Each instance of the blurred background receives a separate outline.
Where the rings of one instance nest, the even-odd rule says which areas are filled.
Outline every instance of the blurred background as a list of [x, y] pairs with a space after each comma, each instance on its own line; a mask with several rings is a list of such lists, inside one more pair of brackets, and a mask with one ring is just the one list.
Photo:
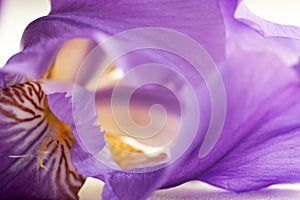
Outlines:
[[[2, 67], [11, 56], [20, 50], [20, 41], [24, 30], [28, 24], [37, 18], [48, 14], [50, 10], [50, 0], [3, 0], [0, 13], [0, 67]], [[169, 199], [186, 198], [190, 199], [189, 195], [194, 192], [199, 193], [199, 197], [214, 199], [284, 199], [300, 199], [300, 193], [294, 193], [287, 190], [282, 193], [275, 193], [278, 195], [273, 197], [273, 194], [261, 192], [249, 195], [247, 193], [238, 197], [236, 194], [229, 194], [202, 183], [196, 183], [194, 182], [186, 184], [182, 187], [157, 192], [151, 199]], [[300, 26], [300, 14], [299, 10], [300, 6], [300, 1], [290, 0], [244, 0], [252, 12], [261, 17], [270, 21], [282, 24]], [[80, 192], [81, 199], [98, 199], [101, 192], [101, 188], [103, 184], [99, 181], [88, 179], [85, 189]], [[274, 189], [289, 189], [300, 190], [300, 184], [288, 184], [284, 185], [271, 186]], [[189, 189], [188, 194], [181, 191], [188, 189]]]

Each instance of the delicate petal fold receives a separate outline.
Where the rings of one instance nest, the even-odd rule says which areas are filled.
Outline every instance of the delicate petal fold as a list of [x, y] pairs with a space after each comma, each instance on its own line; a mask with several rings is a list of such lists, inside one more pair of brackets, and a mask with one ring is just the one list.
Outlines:
[[42, 41], [30, 48], [26, 49], [15, 55], [11, 57], [7, 63], [4, 67], [3, 70], [14, 73], [19, 73], [31, 79], [38, 79], [43, 77], [54, 60], [59, 48], [63, 45], [64, 41], [65, 40], [53, 39], [49, 41]]
[[103, 199], [116, 199], [114, 200], [123, 199], [145, 199], [154, 191], [159, 188], [160, 182], [158, 179], [159, 175], [164, 177], [164, 172], [160, 170], [160, 173], [134, 174], [127, 173], [125, 174], [121, 172], [116, 172], [111, 175], [105, 182], [104, 190], [102, 196]]
[[78, 175], [70, 159], [70, 149], [75, 140], [67, 126], [60, 123], [51, 113], [47, 105], [46, 97], [41, 88], [40, 84], [33, 82], [26, 83], [12, 86], [0, 91], [0, 113], [1, 117], [0, 124], [0, 144], [1, 165], [0, 169], [1, 173], [0, 194], [0, 198], [17, 199], [76, 199], [79, 190], [83, 183], [84, 179], [81, 175]]
[[282, 25], [270, 22], [259, 17], [250, 12], [243, 1], [241, 1], [237, 7], [235, 14], [235, 17], [240, 21], [248, 25], [255, 30], [256, 30], [264, 36], [267, 37], [283, 37], [295, 39], [300, 40], [300, 28], [295, 26], [287, 25]]
[[[239, 3], [234, 4], [229, 1], [221, 1], [219, 3], [223, 14], [226, 28], [226, 38], [227, 36], [226, 45], [226, 50], [227, 54], [234, 54], [241, 50], [252, 50], [256, 51], [258, 50], [267, 52], [271, 52], [275, 54], [285, 63], [289, 66], [294, 65], [299, 62], [300, 52], [300, 41], [289, 37], [288, 33], [283, 37], [264, 37], [254, 28], [246, 24], [238, 18], [235, 18], [235, 12], [240, 4], [244, 7], [243, 3], [237, 4]], [[278, 25], [278, 30], [282, 30], [283, 25]], [[255, 23], [249, 19], [249, 23]], [[256, 17], [256, 18], [261, 20], [260, 18]]]

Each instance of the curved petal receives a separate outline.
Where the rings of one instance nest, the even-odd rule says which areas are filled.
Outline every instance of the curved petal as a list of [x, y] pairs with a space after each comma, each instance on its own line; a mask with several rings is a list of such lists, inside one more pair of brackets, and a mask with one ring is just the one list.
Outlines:
[[[113, 35], [119, 32], [134, 28], [145, 27], [161, 27], [176, 30], [188, 35], [196, 40], [204, 46], [211, 54], [214, 59], [218, 60], [224, 56], [222, 44], [224, 37], [224, 33], [222, 17], [216, 1], [192, 1], [187, 4], [181, 1], [163, 2], [155, 0], [150, 0], [139, 2], [128, 0], [103, 1], [101, 2], [92, 0], [88, 1], [78, 1], [70, 0], [62, 2], [55, 0], [51, 1], [52, 9], [50, 15], [57, 16], [62, 19], [63, 28], [71, 28], [72, 23], [76, 21], [78, 24], [75, 30], [90, 28], [94, 28], [103, 32], [109, 35]], [[65, 32], [65, 35], [70, 34]], [[58, 33], [61, 35], [61, 31]]]
[[[127, 174], [116, 172], [109, 177], [106, 181], [104, 188], [104, 190], [102, 196], [103, 199], [145, 199], [154, 191], [158, 188], [159, 188], [160, 183], [161, 182], [157, 180], [159, 176], [159, 175], [164, 176], [164, 172], [160, 170], [160, 173], [156, 173], [154, 174], [150, 173], [146, 174], [139, 174], [139, 175], [127, 173]], [[136, 191], [138, 188], [139, 192]], [[127, 187], [123, 187], [121, 186], [126, 186]], [[152, 181], [152, 184], [148, 184], [151, 183]]]
[[[215, 147], [211, 154], [202, 163], [207, 162], [206, 168], [199, 177], [199, 179], [214, 185], [233, 191], [241, 191], [252, 190], [278, 183], [290, 183], [299, 182], [300, 178], [297, 173], [299, 170], [299, 146], [298, 144], [300, 123], [298, 119], [300, 106], [298, 99], [300, 94], [299, 79], [296, 72], [293, 68], [285, 68], [274, 56], [259, 54], [249, 54], [245, 55], [239, 54], [239, 58], [233, 58], [227, 68], [236, 69], [243, 63], [243, 70], [229, 70], [226, 79], [229, 109], [224, 129], [219, 142]], [[254, 59], [260, 58], [259, 63]], [[243, 62], [247, 57], [248, 63]]]
[[[297, 139], [299, 135], [299, 102], [299, 77], [294, 69], [286, 66], [274, 54], [263, 52], [240, 51], [239, 54], [232, 54], [227, 61], [223, 63], [222, 74], [227, 94], [227, 114], [224, 128], [220, 138], [212, 151], [205, 158], [199, 159], [199, 150], [202, 142], [200, 132], [190, 149], [182, 158], [166, 168], [147, 173], [113, 172], [109, 173], [99, 170], [99, 176], [95, 170], [88, 167], [80, 168], [81, 163], [85, 162], [85, 159], [75, 159], [74, 163], [83, 174], [100, 178], [108, 183], [105, 188], [103, 195], [108, 198], [119, 198], [126, 197], [129, 184], [125, 184], [126, 181], [132, 182], [130, 186], [143, 189], [144, 187], [148, 188], [146, 195], [151, 194], [155, 189], [177, 185], [189, 180], [199, 179], [226, 189], [236, 191], [251, 190], [277, 183], [288, 182], [299, 182], [300, 178], [296, 173], [299, 169], [298, 160], [293, 159], [299, 157], [299, 150], [297, 146]], [[98, 161], [89, 158], [92, 166], [102, 165]], [[136, 190], [135, 196], [144, 199], [145, 195]], [[287, 148], [289, 156], [282, 150]]]
[[41, 41], [36, 45], [30, 48], [26, 49], [15, 55], [10, 58], [7, 63], [2, 69], [11, 73], [19, 73], [25, 76], [30, 79], [38, 79], [43, 77], [54, 60], [57, 52], [64, 42], [64, 40], [57, 39], [53, 39], [49, 41]]
[[[255, 23], [255, 21], [251, 21], [253, 18], [249, 19], [246, 24], [236, 15], [243, 11], [243, 14], [247, 13], [245, 5], [241, 2], [234, 3], [227, 1], [220, 1], [219, 4], [222, 10], [224, 18], [226, 29], [226, 34], [227, 38], [226, 45], [226, 50], [227, 54], [234, 54], [241, 50], [247, 50], [254, 51], [258, 50], [267, 52], [271, 52], [275, 54], [285, 63], [289, 66], [294, 65], [299, 62], [300, 53], [300, 41], [290, 36], [288, 31], [280, 37], [264, 37], [257, 31], [256, 27], [248, 26], [247, 24], [251, 23]], [[285, 29], [283, 25], [276, 25], [276, 30], [279, 32]], [[270, 30], [270, 27], [265, 27], [264, 31]], [[264, 21], [256, 16], [255, 19], [262, 21]], [[243, 9], [240, 12], [239, 9]]]
[[[139, 173], [127, 171], [119, 171], [110, 167], [104, 163], [105, 159], [111, 162], [115, 159], [108, 152], [104, 152], [100, 157], [96, 157], [100, 154], [92, 155], [83, 151], [82, 147], [78, 145], [72, 150], [79, 153], [73, 154], [73, 161], [79, 173], [81, 173], [90, 176], [96, 177], [102, 180], [106, 183], [103, 195], [101, 196], [105, 199], [142, 199], [148, 197], [152, 192], [161, 187], [163, 181], [167, 179], [167, 172], [164, 170], [146, 173]], [[158, 88], [149, 88], [149, 89], [138, 91], [134, 96], [135, 101], [131, 103], [136, 106], [138, 105], [147, 107], [154, 102], [156, 103], [167, 104], [166, 109], [176, 113], [178, 112], [178, 108], [176, 108], [176, 104], [172, 104], [174, 97], [168, 93], [161, 93], [158, 97], [157, 91], [162, 90]], [[98, 99], [97, 104], [105, 104], [110, 102], [112, 91], [112, 89], [102, 90], [97, 92], [96, 97]], [[129, 164], [136, 164], [134, 159], [138, 159], [129, 154], [125, 154], [126, 158], [124, 159], [129, 159]], [[162, 139], [161, 137], [157, 138], [152, 138], [148, 143], [152, 144], [156, 142], [160, 143]], [[148, 157], [145, 154], [143, 164], [154, 157]], [[129, 88], [125, 86], [122, 91], [125, 93]], [[168, 137], [162, 140], [167, 140], [169, 143]], [[121, 152], [116, 156], [122, 156]], [[100, 113], [100, 118], [104, 115]], [[147, 144], [147, 142], [142, 140], [141, 141]], [[97, 137], [93, 137], [94, 141]], [[114, 155], [114, 151], [110, 153]], [[139, 191], [135, 189], [139, 187]], [[150, 96], [155, 98], [150, 99]]]
[[[230, 155], [235, 149], [247, 145], [251, 146], [255, 153], [254, 147], [258, 146], [257, 152], [259, 156], [260, 145], [256, 144], [266, 140], [275, 141], [271, 138], [277, 138], [276, 142], [291, 150], [292, 155], [297, 156], [297, 149], [290, 143], [284, 141], [286, 137], [277, 137], [281, 130], [288, 130], [298, 125], [296, 119], [298, 106], [296, 102], [298, 90], [296, 86], [290, 86], [299, 84], [299, 78], [294, 70], [288, 67], [298, 61], [298, 51], [291, 51], [298, 46], [293, 40], [265, 39], [256, 32], [238, 22], [233, 20], [233, 13], [227, 12], [231, 9], [225, 10], [227, 5], [231, 8], [232, 4], [222, 4], [227, 20], [227, 53], [228, 59], [220, 67], [226, 88], [228, 113], [226, 117], [225, 126], [220, 139], [210, 154], [203, 159], [199, 159], [199, 151], [202, 141], [200, 132], [190, 149], [182, 158], [165, 169], [163, 174], [161, 170], [144, 174], [131, 174], [127, 172], [116, 172], [104, 177], [101, 171], [98, 177], [107, 182], [103, 196], [109, 198], [121, 198], [127, 196], [126, 191], [130, 190], [126, 184], [119, 185], [117, 180], [123, 182], [136, 180], [134, 187], [139, 188], [146, 185], [148, 195], [157, 188], [174, 186], [189, 180], [200, 179], [212, 184], [231, 190], [238, 191], [251, 190], [282, 182], [299, 182], [299, 178], [290, 179], [298, 170], [296, 161], [289, 157], [281, 165], [289, 166], [285, 163], [294, 163], [285, 170], [276, 170], [276, 177], [270, 178], [271, 172], [267, 176], [267, 180], [264, 179], [262, 171], [251, 170], [251, 177], [246, 177], [246, 182], [242, 185], [240, 177], [250, 175], [245, 170], [247, 166], [243, 166], [237, 177], [233, 176], [232, 182], [230, 182], [230, 176], [225, 173], [218, 177], [218, 170], [229, 166], [231, 160], [238, 164], [237, 154]], [[82, 169], [82, 173], [96, 177], [95, 171], [87, 167]], [[204, 92], [200, 90], [202, 82], [195, 78], [195, 86], [198, 90], [199, 97]], [[260, 162], [260, 169], [265, 170], [272, 161], [268, 162]], [[268, 130], [261, 138], [254, 139], [264, 127]], [[289, 108], [292, 113], [287, 118], [282, 111]], [[272, 130], [270, 130], [269, 123], [273, 118], [280, 121], [272, 124]], [[222, 165], [222, 158], [229, 157], [227, 165]], [[135, 191], [136, 197], [144, 198], [144, 194]], [[78, 159], [75, 165], [80, 168], [80, 163], [85, 161]], [[287, 137], [292, 137], [295, 132], [286, 132]], [[95, 159], [92, 166], [99, 165]], [[280, 157], [281, 151], [273, 154]], [[285, 98], [291, 98], [289, 102], [285, 102]], [[241, 32], [241, 38], [236, 35]], [[239, 44], [235, 42], [240, 38]], [[275, 146], [270, 146], [273, 151]], [[188, 77], [194, 77], [190, 73]], [[210, 116], [201, 115], [205, 118]], [[208, 105], [205, 101], [204, 107]], [[279, 51], [279, 47], [284, 47]], [[245, 137], [245, 143], [242, 142]]]
[[166, 180], [166, 174], [163, 170], [152, 173], [134, 173], [118, 171], [113, 170], [104, 165], [92, 155], [88, 154], [82, 150], [80, 146], [76, 146], [73, 150], [76, 154], [74, 153], [72, 158], [75, 165], [79, 172], [99, 179], [104, 181], [105, 183], [104, 189], [102, 195], [102, 199], [144, 199], [148, 197], [152, 193], [156, 190], [161, 187], [163, 181]]
[[[101, 199], [143, 199], [147, 198], [150, 194], [158, 188], [160, 184], [160, 180], [165, 176], [163, 170], [159, 174], [155, 173], [140, 174], [130, 173], [126, 173], [114, 171], [108, 168], [104, 169], [102, 165], [99, 165], [99, 161], [92, 156], [82, 151], [81, 146], [75, 146], [73, 151], [78, 153], [74, 153], [72, 158], [80, 173], [87, 173], [91, 176], [98, 178], [105, 181], [104, 191], [103, 191]], [[104, 172], [99, 175], [99, 171]], [[160, 179], [158, 178], [160, 174]]]
[[20, 53], [11, 58], [8, 64], [8, 70], [20, 70], [30, 78], [39, 78], [47, 71], [61, 45], [66, 41], [75, 38], [90, 38], [98, 41], [98, 34], [111, 35], [134, 28], [145, 27], [160, 27], [172, 29], [186, 34], [195, 39], [204, 46], [215, 60], [220, 62], [224, 57], [224, 26], [221, 13], [216, 1], [194, 1], [187, 4], [181, 1], [163, 2], [156, 0], [138, 2], [130, 0], [123, 1], [119, 0], [111, 1], [65, 1], [63, 2], [52, 0], [52, 9], [49, 15], [41, 18], [31, 23], [25, 31], [23, 37], [23, 45], [25, 49]]
[[[71, 125], [71, 128], [73, 132], [77, 142], [83, 147], [88, 147], [87, 152], [97, 152], [103, 148], [104, 144], [104, 133], [100, 131], [100, 127], [97, 121], [98, 120], [97, 115], [92, 106], [90, 106], [93, 102], [91, 98], [90, 92], [76, 85], [75, 86], [60, 82], [56, 81], [52, 81], [48, 80], [42, 84], [43, 89], [47, 95], [48, 99], [48, 103], [51, 110], [57, 117], [58, 119]], [[89, 137], [88, 144], [84, 144], [80, 137], [79, 137], [77, 133], [79, 131], [84, 131], [87, 139]], [[74, 88], [78, 89], [76, 94], [82, 98], [76, 99], [75, 103], [71, 95], [74, 94]], [[95, 138], [99, 138], [99, 140], [95, 140]]]
[[77, 194], [84, 181], [83, 177], [77, 173], [70, 159], [70, 149], [75, 140], [67, 126], [58, 121], [54, 115], [50, 113], [47, 103], [46, 97], [41, 88], [40, 84], [33, 82], [26, 83], [12, 86], [0, 91], [0, 116], [1, 114], [0, 127], [0, 154], [1, 164], [0, 169], [1, 173], [0, 194], [0, 198], [19, 199], [77, 199]]
[[26, 82], [27, 80], [25, 76], [20, 74], [7, 72], [3, 70], [0, 70], [0, 89], [4, 89], [4, 88], [18, 84], [20, 84]]
[[51, 81], [47, 80], [42, 83], [42, 88], [46, 95], [48, 100], [48, 104], [51, 110], [59, 120], [60, 120], [67, 124], [74, 124], [72, 113], [72, 107], [66, 105], [71, 105], [71, 94], [73, 87], [71, 84], [56, 82], [58, 81]]
[[[225, 132], [228, 134], [234, 134], [229, 138], [224, 137], [219, 139], [225, 144], [216, 147], [215, 152], [211, 157], [220, 158], [221, 163], [227, 158], [226, 154], [220, 157], [217, 156], [218, 152], [224, 152], [228, 147], [229, 151], [229, 155], [236, 150], [240, 152], [234, 155], [230, 161], [234, 169], [232, 173], [222, 164], [224, 168], [224, 175], [217, 162], [215, 165], [220, 171], [214, 171], [213, 161], [208, 158], [208, 163], [207, 167], [211, 167], [214, 172], [208, 171], [208, 175], [205, 173], [198, 178], [209, 183], [234, 191], [243, 191], [265, 187], [271, 184], [285, 182], [299, 182], [298, 177], [291, 175], [298, 170], [294, 165], [298, 162], [290, 157], [285, 160], [281, 158], [282, 155], [281, 148], [290, 149], [290, 154], [297, 158], [297, 148], [288, 138], [293, 137], [297, 138], [297, 117], [299, 106], [296, 102], [299, 92], [299, 78], [293, 68], [286, 70], [281, 68], [286, 67], [290, 67], [299, 62], [299, 56], [298, 52], [299, 42], [291, 39], [281, 38], [269, 38], [265, 39], [261, 37], [255, 32], [235, 21], [233, 15], [236, 6], [222, 0], [220, 4], [223, 10], [227, 27], [228, 43], [227, 50], [229, 58], [229, 63], [225, 64], [229, 69], [232, 68], [240, 72], [239, 76], [246, 78], [242, 82], [234, 76], [236, 72], [229, 70], [227, 77], [227, 86], [232, 85], [227, 93], [229, 98], [229, 108], [238, 110], [238, 112], [228, 113], [227, 122], [225, 125]], [[282, 171], [270, 168], [270, 165], [277, 166], [281, 166]], [[272, 58], [266, 55], [263, 51], [275, 53]], [[266, 75], [251, 75], [252, 70]], [[285, 162], [293, 163], [289, 168], [283, 169], [287, 165]], [[241, 86], [241, 91], [236, 91], [235, 85]], [[246, 51], [253, 50], [260, 52], [255, 54]], [[253, 117], [249, 117], [248, 113], [255, 113]], [[247, 72], [243, 72], [240, 67], [246, 68]], [[274, 146], [271, 144], [278, 144], [278, 149]], [[247, 94], [244, 90], [251, 90]], [[257, 165], [258, 171], [253, 169]], [[238, 80], [235, 84], [232, 80]], [[276, 123], [270, 123], [270, 121], [276, 121]], [[232, 146], [232, 142], [238, 144]], [[237, 173], [236, 166], [240, 170]], [[275, 159], [276, 165], [272, 164]], [[284, 63], [278, 60], [279, 57]], [[247, 54], [241, 53], [243, 50]], [[276, 69], [276, 73], [271, 71]], [[264, 85], [268, 89], [263, 89]], [[269, 141], [264, 141], [267, 137]], [[281, 162], [276, 162], [279, 158]], [[239, 155], [245, 155], [243, 158]], [[247, 62], [243, 61], [243, 57]], [[262, 69], [264, 65], [266, 69]], [[249, 81], [246, 77], [250, 77]], [[247, 96], [251, 94], [255, 96]], [[282, 111], [286, 108], [286, 112]], [[268, 168], [268, 172], [264, 171]], [[237, 44], [237, 37], [239, 40]], [[258, 87], [255, 86], [259, 83]]]

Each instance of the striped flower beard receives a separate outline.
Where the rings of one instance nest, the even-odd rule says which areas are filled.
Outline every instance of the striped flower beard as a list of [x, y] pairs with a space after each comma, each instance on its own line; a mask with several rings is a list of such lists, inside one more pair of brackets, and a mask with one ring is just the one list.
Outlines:
[[[46, 94], [42, 91], [40, 83], [36, 82], [27, 82], [27, 83], [11, 86], [0, 91], [0, 111], [1, 115], [0, 122], [1, 126], [0, 149], [2, 156], [1, 171], [5, 172], [0, 175], [1, 181], [0, 186], [4, 192], [12, 187], [16, 190], [14, 198], [20, 198], [25, 197], [34, 199], [39, 198], [41, 194], [45, 197], [72, 199], [77, 199], [77, 193], [81, 187], [85, 179], [77, 173], [71, 161], [71, 154], [70, 150], [75, 140], [73, 135], [69, 126], [58, 120], [49, 109]], [[40, 191], [32, 192], [33, 187], [24, 187], [28, 181], [34, 183]], [[0, 192], [0, 196], [5, 197], [5, 193]], [[32, 181], [32, 176], [36, 179]], [[43, 185], [43, 187], [38, 187], [38, 185]], [[23, 181], [15, 181], [19, 179]]]

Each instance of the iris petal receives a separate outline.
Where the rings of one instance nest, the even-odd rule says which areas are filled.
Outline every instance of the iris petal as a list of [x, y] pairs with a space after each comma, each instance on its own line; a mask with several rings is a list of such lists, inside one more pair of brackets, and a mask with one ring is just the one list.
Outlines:
[[23, 42], [24, 50], [10, 59], [7, 70], [14, 71], [19, 71], [31, 78], [38, 78], [42, 77], [51, 65], [60, 47], [67, 41], [76, 38], [88, 38], [93, 39], [99, 42], [98, 34], [102, 34], [110, 36], [130, 29], [142, 27], [160, 27], [172, 29], [186, 34], [193, 38], [202, 44], [216, 61], [222, 60], [225, 55], [223, 44], [225, 35], [224, 30], [224, 25], [221, 13], [216, 1], [207, 1], [203, 0], [186, 3], [178, 0], [166, 3], [158, 0], [153, 0], [138, 2], [132, 0], [120, 1], [122, 0], [108, 1], [66, 1], [62, 2], [55, 0], [51, 1], [52, 9], [49, 15], [36, 20], [29, 25], [25, 31], [23, 37]]
[[[299, 77], [296, 71], [284, 63], [275, 53], [256, 50], [244, 49], [236, 46], [233, 52], [240, 52], [228, 54], [228, 59], [220, 67], [227, 94], [227, 105], [228, 111], [223, 131], [217, 143], [209, 154], [205, 158], [199, 159], [199, 153], [201, 137], [200, 131], [195, 141], [190, 147], [191, 151], [183, 155], [180, 160], [164, 169], [142, 174], [114, 171], [116, 172], [106, 172], [98, 161], [92, 158], [76, 158], [74, 163], [80, 170], [84, 174], [99, 178], [105, 181], [106, 185], [103, 192], [103, 198], [109, 199], [114, 198], [124, 199], [132, 197], [143, 198], [159, 188], [175, 186], [190, 180], [198, 179], [229, 190], [236, 191], [252, 190], [278, 183], [299, 182], [300, 177], [296, 174], [299, 170], [297, 159], [299, 155], [299, 150], [297, 145], [299, 124]], [[139, 101], [143, 102], [146, 99], [141, 96]], [[90, 165], [83, 165], [89, 159]], [[164, 93], [159, 96], [164, 99]], [[141, 190], [131, 190], [137, 187]]]
[[4, 89], [5, 88], [13, 85], [22, 83], [26, 82], [26, 80], [25, 76], [24, 76], [20, 74], [13, 73], [9, 73], [2, 71], [0, 71], [0, 89]]
[[[299, 61], [300, 51], [300, 41], [295, 39], [294, 37], [290, 37], [291, 30], [282, 31], [286, 28], [284, 25], [275, 25], [269, 21], [269, 25], [263, 28], [263, 31], [267, 31], [271, 30], [275, 31], [273, 36], [276, 36], [276, 32], [280, 32], [283, 34], [279, 37], [262, 37], [261, 31], [257, 31], [257, 26], [253, 24], [257, 22], [264, 22], [264, 20], [254, 15], [248, 11], [244, 12], [247, 9], [242, 1], [238, 4], [234, 4], [229, 1], [220, 1], [219, 3], [223, 13], [224, 17], [224, 21], [226, 25], [226, 33], [227, 37], [226, 46], [226, 50], [227, 54], [236, 53], [241, 49], [246, 50], [259, 50], [267, 52], [271, 52], [275, 54], [284, 62], [288, 65], [293, 65]], [[241, 15], [247, 19], [247, 21], [241, 19], [238, 15]], [[300, 30], [300, 29], [295, 32], [296, 35]], [[273, 26], [277, 28], [272, 29]]]
[[[239, 70], [238, 75], [234, 71], [228, 70], [226, 85], [228, 89], [228, 104], [230, 111], [227, 115], [225, 126], [219, 142], [215, 147], [214, 151], [204, 160], [199, 163], [201, 164], [208, 163], [199, 178], [199, 179], [214, 185], [233, 191], [241, 191], [252, 190], [278, 183], [290, 183], [299, 182], [300, 178], [297, 174], [299, 170], [299, 147], [298, 143], [300, 126], [299, 121], [300, 105], [298, 100], [300, 96], [299, 78], [296, 72], [293, 68], [288, 68], [273, 56], [259, 53], [247, 53], [244, 57], [253, 61], [243, 65], [243, 70]], [[240, 52], [239, 57], [231, 60], [231, 68], [239, 68], [244, 56]], [[249, 73], [248, 69], [255, 69], [256, 73]], [[260, 58], [260, 62], [256, 62], [255, 58]], [[245, 88], [252, 88], [246, 91]]]
[[70, 157], [70, 149], [75, 140], [68, 126], [58, 121], [48, 108], [46, 96], [43, 92], [39, 83], [33, 82], [27, 82], [27, 83], [16, 85], [3, 89], [0, 93], [0, 111], [1, 117], [0, 122], [1, 126], [0, 145], [1, 164], [0, 171], [2, 172], [0, 176], [1, 180], [0, 186], [1, 190], [0, 194], [1, 198], [52, 199], [76, 199], [79, 190], [83, 183], [84, 179], [81, 175], [78, 175], [72, 164]]
[[224, 35], [222, 17], [217, 6], [216, 1], [191, 1], [188, 3], [176, 0], [171, 2], [163, 2], [155, 0], [147, 0], [142, 2], [138, 2], [131, 0], [126, 0], [104, 1], [100, 2], [91, 0], [87, 1], [80, 1], [70, 0], [62, 2], [55, 0], [51, 0], [52, 10], [50, 14], [59, 16], [62, 20], [62, 29], [71, 28], [72, 23], [77, 21], [76, 31], [80, 28], [88, 28], [97, 29], [109, 35], [134, 28], [143, 27], [162, 27], [176, 30], [186, 34], [200, 42], [211, 53], [212, 57], [218, 60], [224, 56], [223, 47], [219, 45], [223, 42]]

